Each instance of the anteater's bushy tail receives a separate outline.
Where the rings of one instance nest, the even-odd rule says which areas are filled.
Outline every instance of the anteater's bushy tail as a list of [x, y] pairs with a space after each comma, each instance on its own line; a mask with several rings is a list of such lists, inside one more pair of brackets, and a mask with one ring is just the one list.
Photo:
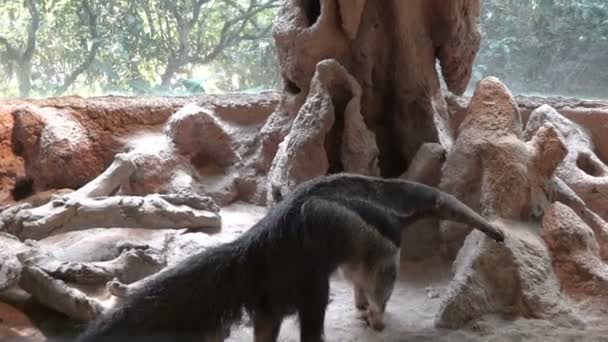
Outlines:
[[181, 341], [200, 340], [205, 336], [213, 336], [223, 333], [231, 323], [240, 319], [247, 290], [248, 268], [241, 263], [244, 259], [239, 253], [246, 253], [247, 248], [240, 246], [243, 242], [237, 240], [189, 257], [176, 266], [156, 275], [148, 281], [122, 304], [92, 322], [88, 328], [77, 340], [81, 342], [114, 341]]
[[488, 221], [472, 209], [452, 195], [440, 191], [436, 204], [437, 211], [440, 217], [444, 219], [448, 219], [469, 225], [481, 231], [491, 238], [499, 242], [504, 241], [505, 237], [504, 233], [499, 229], [490, 224]]

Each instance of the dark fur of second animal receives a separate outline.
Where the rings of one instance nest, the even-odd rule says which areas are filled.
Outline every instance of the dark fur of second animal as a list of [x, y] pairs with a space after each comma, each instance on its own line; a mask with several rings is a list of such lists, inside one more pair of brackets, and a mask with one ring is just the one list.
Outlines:
[[[116, 309], [96, 319], [78, 341], [119, 341], [123, 336], [134, 342], [138, 337], [147, 340], [200, 340], [201, 336], [220, 339], [223, 330], [241, 317], [242, 309], [250, 310], [257, 336], [273, 341], [285, 315], [297, 312], [299, 316], [302, 341], [322, 341], [324, 317], [328, 299], [330, 274], [341, 264], [348, 261], [356, 249], [380, 240], [378, 231], [399, 245], [401, 226], [430, 215], [472, 224], [497, 240], [502, 240], [503, 236], [472, 210], [454, 198], [433, 188], [409, 182], [342, 174], [320, 178], [304, 183], [270, 209], [266, 216], [251, 229], [234, 241], [188, 258], [175, 267], [160, 274], [135, 293]], [[333, 202], [330, 206], [307, 205], [317, 200]], [[362, 219], [374, 225], [379, 231], [367, 229]]]

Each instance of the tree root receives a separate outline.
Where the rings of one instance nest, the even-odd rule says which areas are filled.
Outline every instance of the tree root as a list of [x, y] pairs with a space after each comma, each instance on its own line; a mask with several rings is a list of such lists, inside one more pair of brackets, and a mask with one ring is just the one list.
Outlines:
[[166, 266], [166, 261], [164, 256], [158, 251], [151, 249], [136, 249], [124, 249], [118, 257], [110, 261], [94, 262], [67, 262], [58, 260], [48, 253], [44, 253], [38, 249], [33, 249], [19, 255], [22, 263], [38, 267], [49, 275], [57, 279], [72, 283], [91, 285], [99, 285], [104, 284], [113, 279], [118, 279], [123, 282], [130, 283], [137, 281], [149, 275], [157, 272]]
[[0, 231], [6, 231], [23, 240], [28, 239], [40, 240], [51, 235], [82, 229], [108, 227], [165, 229], [180, 228], [198, 229], [205, 228], [217, 228], [221, 227], [220, 209], [210, 198], [193, 195], [172, 194], [168, 195], [151, 194], [146, 196], [108, 196], [115, 192], [121, 185], [126, 183], [136, 170], [134, 162], [125, 154], [119, 154], [109, 168], [98, 177], [78, 190], [66, 195], [56, 197], [46, 204], [35, 208], [25, 204], [4, 210], [0, 215]]
[[22, 289], [31, 294], [34, 299], [47, 306], [70, 317], [84, 321], [90, 321], [99, 315], [103, 310], [103, 306], [96, 300], [89, 297], [82, 292], [69, 286], [61, 280], [53, 278], [38, 266], [25, 266], [22, 270], [21, 278], [19, 284]]

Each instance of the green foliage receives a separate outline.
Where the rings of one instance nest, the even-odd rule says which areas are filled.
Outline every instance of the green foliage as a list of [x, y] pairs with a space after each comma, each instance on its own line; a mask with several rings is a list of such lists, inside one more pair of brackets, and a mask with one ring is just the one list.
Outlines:
[[[271, 28], [280, 0], [18, 0], [0, 0], [0, 96], [32, 96], [37, 97], [70, 93], [85, 95], [115, 93], [138, 94], [185, 94], [206, 92], [209, 84], [215, 83], [219, 86], [210, 91], [234, 91], [258, 86], [271, 87], [276, 83], [278, 66], [272, 48]], [[29, 42], [34, 44], [32, 56], [25, 54]], [[230, 82], [238, 75], [239, 83]]]
[[573, 96], [591, 98], [608, 98], [608, 2], [604, 0], [535, 0], [529, 1], [507, 0], [487, 0], [483, 2], [482, 21], [482, 44], [476, 60], [471, 87], [482, 77], [492, 75], [498, 77], [506, 83], [514, 93], [529, 93]]
[[[208, 92], [256, 91], [276, 87], [280, 79], [278, 64], [270, 29], [281, 0], [0, 0], [0, 97], [27, 96], [38, 97], [63, 94], [95, 95], [112, 93], [133, 94], [173, 94], [178, 95]], [[608, 98], [608, 2], [604, 0], [482, 0], [482, 45], [477, 58], [470, 89], [482, 77], [493, 75], [499, 77], [516, 93], [533, 93]]]

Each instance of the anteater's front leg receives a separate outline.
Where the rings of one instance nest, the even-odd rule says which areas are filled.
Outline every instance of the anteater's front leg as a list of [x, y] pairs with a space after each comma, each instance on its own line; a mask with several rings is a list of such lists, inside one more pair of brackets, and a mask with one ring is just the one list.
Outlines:
[[274, 315], [262, 312], [263, 311], [258, 311], [253, 314], [254, 328], [254, 342], [276, 342], [278, 337], [283, 318], [279, 316]]
[[307, 284], [306, 289], [302, 292], [298, 307], [298, 312], [300, 324], [300, 337], [301, 342], [324, 342], [324, 326], [325, 314], [328, 303], [329, 295], [329, 279], [312, 280], [311, 283]]
[[356, 308], [360, 310], [366, 310], [368, 307], [369, 303], [364, 291], [359, 285], [355, 284], [354, 287], [354, 296]]

